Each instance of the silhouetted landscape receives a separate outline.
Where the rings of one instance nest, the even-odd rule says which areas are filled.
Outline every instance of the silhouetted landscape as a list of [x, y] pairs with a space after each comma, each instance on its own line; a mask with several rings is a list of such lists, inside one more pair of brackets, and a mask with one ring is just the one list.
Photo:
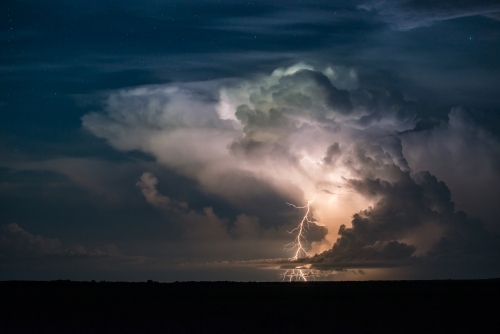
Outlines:
[[303, 333], [327, 330], [333, 333], [426, 332], [439, 333], [454, 330], [462, 332], [477, 332], [480, 328], [491, 333], [498, 325], [498, 312], [500, 304], [500, 279], [480, 280], [327, 282], [269, 282], [265, 283], [247, 282], [188, 282], [160, 283], [152, 281], [134, 283], [120, 282], [79, 282], [64, 280], [46, 282], [40, 281], [0, 281], [1, 318], [0, 329], [2, 333], [223, 333]]

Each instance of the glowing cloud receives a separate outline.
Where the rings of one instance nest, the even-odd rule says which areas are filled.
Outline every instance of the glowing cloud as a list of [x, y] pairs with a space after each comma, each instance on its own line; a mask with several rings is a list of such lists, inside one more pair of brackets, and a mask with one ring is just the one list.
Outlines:
[[[292, 230], [297, 238], [288, 246], [296, 251], [292, 259], [299, 267], [285, 273], [283, 279], [305, 279], [314, 272], [302, 272], [299, 264], [307, 262], [318, 269], [321, 261], [338, 263], [348, 261], [405, 261], [419, 254], [435, 253], [442, 239], [451, 231], [457, 231], [450, 222], [457, 220], [448, 188], [431, 174], [413, 172], [404, 156], [400, 133], [414, 128], [418, 120], [414, 103], [407, 101], [400, 92], [360, 88], [354, 70], [331, 66], [325, 70], [316, 70], [311, 66], [301, 63], [291, 67], [276, 69], [273, 73], [248, 80], [211, 82], [135, 88], [112, 93], [107, 102], [105, 113], [92, 113], [83, 117], [83, 126], [95, 135], [105, 139], [117, 150], [139, 150], [154, 156], [160, 164], [197, 181], [205, 191], [221, 197], [243, 210], [250, 200], [271, 193], [296, 203], [307, 202], [306, 211], [300, 224]], [[172, 208], [173, 202], [182, 216], [198, 214], [157, 193], [155, 179], [145, 173], [138, 184], [147, 200], [153, 205]], [[304, 232], [307, 224], [323, 225], [327, 232], [318, 240], [306, 242]], [[420, 242], [429, 229], [440, 233], [431, 244]], [[319, 258], [300, 259], [305, 255], [323, 253]], [[221, 236], [226, 234], [218, 221], [215, 225]], [[242, 228], [251, 228], [255, 223], [242, 224]], [[276, 222], [276, 226], [283, 226], [291, 221]]]

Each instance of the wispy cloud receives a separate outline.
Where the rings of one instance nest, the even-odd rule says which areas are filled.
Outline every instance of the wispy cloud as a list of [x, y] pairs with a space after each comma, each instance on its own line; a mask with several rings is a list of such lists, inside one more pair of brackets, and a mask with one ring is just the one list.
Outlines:
[[395, 30], [408, 30], [420, 27], [430, 26], [436, 22], [464, 17], [476, 16], [481, 15], [496, 18], [500, 12], [500, 6], [497, 1], [492, 0], [472, 1], [421, 1], [407, 0], [403, 1], [391, 0], [376, 0], [372, 1], [365, 1], [360, 4], [358, 8], [370, 11], [374, 10], [380, 14], [384, 20], [390, 23]]

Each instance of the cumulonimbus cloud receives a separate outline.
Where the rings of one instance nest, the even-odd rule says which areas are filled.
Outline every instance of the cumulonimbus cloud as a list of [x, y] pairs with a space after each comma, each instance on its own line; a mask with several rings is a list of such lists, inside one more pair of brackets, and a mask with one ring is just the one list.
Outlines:
[[[430, 173], [412, 169], [405, 155], [401, 134], [415, 128], [418, 118], [414, 102], [406, 100], [400, 92], [364, 88], [359, 85], [353, 71], [332, 67], [319, 70], [305, 64], [298, 64], [289, 68], [279, 68], [269, 75], [261, 75], [248, 80], [218, 81], [126, 89], [111, 94], [103, 112], [94, 112], [83, 117], [83, 126], [94, 135], [106, 139], [116, 150], [138, 150], [154, 156], [158, 163], [197, 181], [204, 190], [221, 197], [236, 206], [271, 192], [300, 203], [314, 198], [311, 207], [314, 222], [329, 232], [311, 243], [311, 252], [320, 254], [308, 261], [318, 266], [320, 262], [349, 263], [368, 261], [387, 264], [425, 258], [443, 258], [447, 254], [460, 254], [464, 252], [491, 259], [491, 254], [481, 249], [481, 240], [491, 247], [497, 240], [476, 221], [455, 210], [448, 187]], [[200, 221], [196, 226], [211, 226], [223, 236], [228, 236], [228, 230], [223, 221], [211, 212], [197, 213], [186, 206], [158, 193], [155, 176], [145, 173], [138, 184], [147, 201], [154, 206], [177, 213], [179, 220]], [[255, 233], [255, 222], [241, 220], [239, 235]], [[214, 224], [201, 224], [210, 219]]]

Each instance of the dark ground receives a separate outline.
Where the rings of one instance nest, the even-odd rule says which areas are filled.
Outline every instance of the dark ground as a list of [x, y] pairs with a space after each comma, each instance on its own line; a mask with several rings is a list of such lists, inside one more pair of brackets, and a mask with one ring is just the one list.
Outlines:
[[281, 283], [234, 283], [230, 282], [136, 283], [54, 281], [50, 282], [0, 282], [0, 333], [281, 333], [446, 333], [450, 332], [471, 333], [483, 332], [495, 334], [500, 327], [500, 279], [486, 280], [333, 282]]

